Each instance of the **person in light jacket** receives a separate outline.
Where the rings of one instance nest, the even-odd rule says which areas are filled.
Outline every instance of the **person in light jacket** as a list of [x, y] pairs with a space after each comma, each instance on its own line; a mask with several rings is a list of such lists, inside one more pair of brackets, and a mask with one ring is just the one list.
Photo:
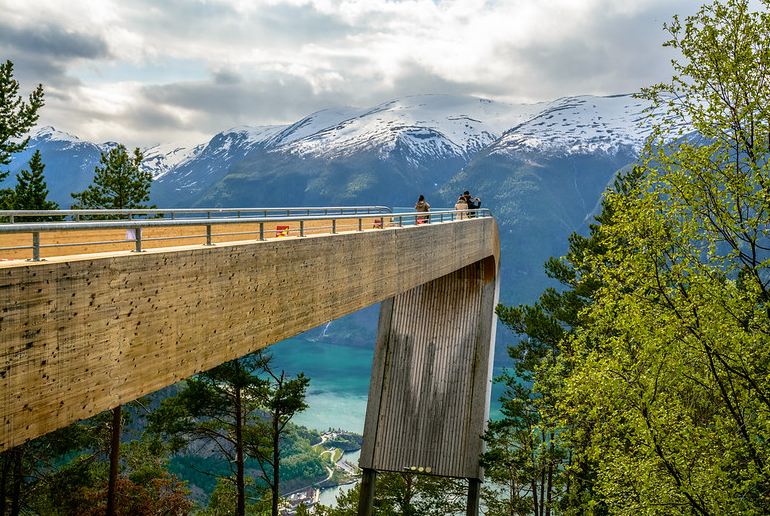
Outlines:
[[468, 209], [468, 205], [465, 197], [462, 194], [458, 199], [454, 207], [455, 210], [464, 210], [457, 215], [458, 220], [462, 220], [467, 217], [467, 213], [463, 212]]
[[[415, 211], [420, 212], [428, 212], [430, 209], [430, 205], [425, 200], [424, 195], [420, 195], [418, 200], [415, 206]], [[416, 224], [423, 224], [429, 221], [429, 216], [416, 216]]]

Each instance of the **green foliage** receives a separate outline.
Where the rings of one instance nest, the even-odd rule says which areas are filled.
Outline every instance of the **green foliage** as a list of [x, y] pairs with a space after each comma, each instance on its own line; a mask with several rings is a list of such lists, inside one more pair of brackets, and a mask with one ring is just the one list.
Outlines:
[[[603, 504], [593, 491], [594, 463], [582, 452], [587, 448], [583, 434], [591, 429], [591, 421], [566, 420], [559, 409], [560, 390], [569, 372], [564, 366], [562, 355], [571, 353], [568, 343], [573, 331], [582, 325], [582, 313], [592, 302], [599, 284], [590, 275], [590, 269], [585, 266], [585, 257], [594, 253], [602, 254], [602, 246], [597, 236], [600, 225], [591, 225], [589, 238], [575, 234], [570, 237], [568, 254], [562, 260], [552, 259], [546, 263], [546, 274], [562, 284], [562, 290], [547, 289], [534, 305], [513, 307], [497, 306], [500, 321], [524, 338], [507, 349], [514, 366], [495, 380], [506, 385], [501, 400], [501, 419], [490, 422], [485, 437], [487, 449], [482, 459], [487, 477], [493, 482], [481, 492], [489, 515], [516, 514], [543, 514], [558, 509], [565, 513], [581, 513], [588, 504], [594, 514], [603, 512]], [[614, 192], [628, 192], [640, 179], [640, 170], [634, 169], [615, 180]], [[613, 224], [612, 208], [605, 203], [597, 221], [605, 225]]]
[[334, 438], [326, 441], [325, 445], [329, 447], [336, 447], [341, 449], [344, 451], [354, 451], [360, 449], [362, 445], [363, 439], [362, 435], [344, 433], [338, 432]]
[[[761, 0], [762, 12], [752, 12], [746, 0], [716, 0], [681, 22], [677, 17], [666, 28], [671, 37], [667, 44], [681, 53], [682, 61], [675, 60], [673, 81], [643, 90], [642, 96], [669, 114], [655, 129], [639, 168], [605, 196], [603, 212], [588, 239], [574, 237], [567, 258], [549, 269], [567, 286], [563, 293], [546, 292], [538, 305], [501, 311], [512, 327], [527, 334], [526, 344], [511, 351], [524, 375], [511, 380], [521, 389], [509, 396], [512, 428], [524, 428], [529, 421], [522, 414], [555, 429], [556, 445], [564, 450], [567, 460], [558, 467], [562, 481], [558, 505], [564, 513], [608, 512], [627, 514], [767, 514], [770, 510], [770, 346], [770, 250], [766, 236], [770, 231], [770, 122], [767, 83], [770, 78], [770, 1]], [[699, 135], [670, 140], [680, 134], [682, 120], [693, 124]], [[512, 469], [526, 478], [536, 477], [518, 461]], [[494, 467], [505, 467], [512, 453], [494, 459]], [[519, 450], [522, 439], [515, 434], [509, 450]], [[544, 353], [542, 343], [555, 343], [551, 357]], [[535, 383], [528, 393], [525, 388], [528, 377]], [[521, 408], [536, 408], [534, 417]], [[497, 438], [492, 447], [505, 445]]]
[[[44, 170], [45, 166], [42, 162], [42, 158], [39, 150], [36, 150], [29, 163], [29, 170], [22, 170], [17, 174], [16, 179], [17, 183], [14, 191], [13, 202], [13, 209], [20, 210], [55, 210], [59, 208], [57, 203], [47, 200], [48, 191], [44, 175]], [[22, 220], [25, 222], [29, 222], [55, 220], [57, 218], [41, 216], [39, 217], [27, 217]]]
[[342, 492], [336, 497], [336, 507], [330, 507], [320, 504], [315, 507], [316, 514], [320, 516], [358, 516], [358, 503], [360, 496], [360, 482], [348, 490]]
[[[13, 63], [8, 60], [0, 65], [0, 166], [9, 165], [13, 154], [23, 151], [26, 147], [29, 141], [28, 131], [34, 126], [38, 119], [38, 111], [44, 105], [42, 85], [38, 85], [25, 102], [19, 93], [19, 83], [13, 78]], [[15, 199], [15, 193], [13, 189], [4, 188], [0, 190], [0, 209], [14, 209]], [[8, 172], [0, 168], [0, 182], [7, 177]]]
[[[5, 501], [5, 507], [18, 507], [22, 514], [104, 514], [109, 466], [107, 461], [109, 437], [109, 412], [51, 433], [0, 454], [0, 464], [3, 470], [9, 464], [16, 473], [3, 477], [0, 486], [0, 500]], [[163, 444], [154, 439], [140, 438], [123, 446], [122, 476], [118, 480], [117, 497], [121, 514], [146, 515], [165, 513], [170, 514], [188, 514], [194, 504], [188, 499], [189, 492], [183, 484], [167, 470], [167, 453]]]
[[[25, 102], [19, 94], [19, 83], [13, 78], [13, 64], [10, 60], [0, 65], [0, 165], [6, 165], [10, 163], [12, 154], [24, 151], [30, 138], [26, 135], [38, 120], [38, 111], [44, 105], [42, 85], [38, 85]], [[0, 181], [7, 176], [7, 172], [1, 172]]]
[[[271, 490], [273, 516], [278, 516], [278, 508], [281, 490], [281, 462], [282, 446], [287, 441], [282, 438], [292, 417], [307, 408], [305, 398], [310, 379], [299, 373], [296, 378], [286, 378], [285, 371], [275, 372], [270, 365], [272, 357], [259, 352], [256, 356], [266, 383], [265, 395], [262, 399], [262, 406], [267, 415], [266, 421], [262, 425], [262, 430], [250, 431], [247, 447], [248, 453], [258, 460], [264, 478]], [[308, 453], [312, 449], [308, 446]]]
[[134, 209], [149, 208], [145, 203], [149, 201], [152, 182], [152, 172], [141, 170], [141, 164], [143, 157], [141, 152], [137, 147], [130, 157], [124, 145], [117, 145], [106, 153], [102, 153], [100, 159], [100, 166], [95, 167], [95, 175], [92, 184], [84, 191], [72, 194], [74, 201], [72, 209]]
[[186, 381], [186, 386], [175, 395], [162, 401], [159, 408], [148, 417], [150, 431], [167, 437], [176, 450], [191, 446], [200, 453], [210, 450], [226, 460], [230, 473], [227, 478], [234, 478], [236, 490], [236, 514], [244, 514], [247, 494], [244, 451], [248, 440], [254, 435], [253, 429], [261, 424], [259, 411], [268, 392], [268, 383], [257, 376], [262, 367], [261, 356], [251, 355], [244, 358], [227, 362]]
[[322, 461], [316, 453], [307, 453], [297, 454], [282, 457], [280, 465], [280, 479], [283, 492], [288, 492], [306, 486], [314, 481], [320, 481], [327, 477], [327, 472]]
[[[395, 473], [383, 472], [377, 474], [375, 487], [374, 514], [378, 516], [441, 516], [464, 513], [466, 508], [467, 482], [462, 480], [407, 473]], [[333, 508], [321, 505], [316, 507], [316, 514], [323, 516], [356, 516], [360, 491], [360, 483], [349, 490], [340, 494], [337, 499], [337, 506]]]
[[[270, 356], [257, 353], [221, 365], [185, 382], [185, 387], [175, 395], [162, 401], [158, 409], [149, 416], [149, 429], [167, 439], [175, 450], [220, 457], [229, 470], [224, 479], [233, 479], [236, 490], [243, 498], [256, 496], [253, 488], [247, 488], [246, 467], [252, 467], [259, 471], [260, 486], [265, 484], [273, 491], [271, 497], [278, 501], [281, 481], [290, 481], [298, 477], [323, 479], [325, 470], [318, 456], [304, 436], [317, 440], [318, 434], [305, 428], [288, 426], [292, 417], [307, 406], [304, 400], [309, 379], [300, 373], [296, 378], [287, 378], [283, 372], [277, 373], [270, 368]], [[199, 466], [212, 465], [211, 460], [197, 460]], [[219, 471], [208, 471], [212, 474], [221, 475]], [[281, 457], [288, 457], [282, 465]]]
[[[209, 499], [209, 503], [205, 509], [196, 513], [200, 516], [231, 516], [233, 513], [233, 508], [236, 504], [237, 491], [235, 483], [230, 478], [218, 478], [214, 489]], [[252, 496], [247, 500], [246, 507], [246, 514], [253, 516], [264, 516], [270, 514], [270, 507], [264, 496]], [[252, 479], [246, 481], [251, 492], [254, 487]]]

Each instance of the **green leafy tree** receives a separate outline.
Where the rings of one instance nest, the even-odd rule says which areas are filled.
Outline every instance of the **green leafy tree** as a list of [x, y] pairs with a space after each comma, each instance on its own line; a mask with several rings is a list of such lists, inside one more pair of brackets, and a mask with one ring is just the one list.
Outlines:
[[131, 157], [123, 145], [119, 145], [106, 152], [102, 152], [100, 159], [100, 166], [95, 167], [95, 175], [92, 183], [84, 191], [72, 194], [74, 201], [72, 209], [138, 209], [152, 207], [145, 204], [149, 201], [152, 182], [152, 173], [141, 169], [141, 165], [143, 158], [141, 151], [136, 147]]
[[[604, 202], [595, 224], [591, 224], [588, 237], [573, 233], [569, 239], [569, 250], [565, 258], [548, 260], [545, 267], [546, 275], [562, 284], [560, 289], [548, 288], [534, 305], [511, 307], [499, 305], [497, 311], [500, 321], [523, 337], [517, 344], [507, 347], [514, 366], [495, 379], [506, 386], [500, 401], [502, 418], [490, 422], [485, 437], [487, 450], [481, 459], [493, 487], [485, 487], [482, 494], [489, 515], [570, 513], [581, 514], [589, 507], [592, 514], [603, 514], [607, 508], [594, 490], [596, 465], [585, 452], [594, 422], [592, 417], [571, 418], [559, 409], [563, 385], [570, 372], [565, 357], [572, 355], [569, 340], [576, 329], [587, 323], [583, 315], [587, 307], [592, 305], [597, 290], [603, 285], [592, 274], [593, 269], [586, 256], [604, 256], [606, 252], [599, 235], [600, 229], [616, 223], [612, 206]], [[637, 191], [642, 174], [641, 168], [633, 168], [617, 178], [611, 191], [620, 196], [627, 196]]]
[[[770, 230], [769, 180], [770, 122], [767, 85], [770, 72], [770, 2], [762, 0], [756, 13], [745, 0], [717, 0], [702, 7], [697, 14], [668, 24], [669, 45], [683, 56], [673, 62], [675, 75], [670, 83], [656, 85], [641, 92], [663, 114], [643, 155], [640, 180], [624, 192], [609, 192], [604, 200], [613, 222], [598, 225], [592, 235], [597, 245], [571, 263], [596, 287], [576, 326], [558, 344], [557, 366], [564, 377], [551, 388], [561, 429], [578, 461], [590, 465], [593, 492], [609, 511], [627, 514], [693, 513], [698, 514], [768, 514], [770, 510], [770, 348], [766, 345], [770, 329], [770, 250], [766, 236]], [[536, 389], [548, 390], [548, 376], [536, 379]], [[680, 139], [685, 128], [695, 128], [696, 134]], [[583, 510], [593, 509], [589, 499]]]
[[[186, 515], [191, 513], [195, 505], [189, 498], [190, 493], [184, 483], [168, 472], [168, 448], [156, 438], [145, 435], [141, 438], [122, 445], [122, 471], [115, 486], [115, 514], [129, 516], [148, 516], [160, 514]], [[108, 501], [107, 491], [110, 484], [104, 480], [109, 474], [107, 462], [99, 462], [95, 475], [98, 480], [91, 485], [80, 489], [77, 514], [97, 516], [105, 514]]]
[[21, 514], [36, 510], [51, 485], [66, 474], [75, 484], [86, 485], [88, 476], [88, 467], [96, 460], [97, 455], [89, 451], [96, 440], [89, 421], [82, 424], [72, 425], [17, 446], [0, 454], [0, 514]]
[[[205, 510], [195, 513], [201, 516], [231, 516], [233, 513], [233, 508], [237, 503], [237, 496], [236, 486], [228, 479], [222, 478], [218, 478], [214, 489], [210, 496], [208, 505]], [[271, 513], [268, 501], [261, 499], [252, 501], [246, 500], [245, 513], [251, 516], [265, 516]], [[253, 487], [253, 479], [246, 479], [247, 488]]]
[[[38, 85], [25, 101], [19, 93], [19, 83], [14, 78], [12, 62], [8, 60], [0, 65], [0, 167], [7, 166], [11, 161], [12, 155], [25, 149], [29, 141], [27, 134], [39, 118], [38, 111], [44, 105], [42, 85]], [[0, 209], [13, 209], [13, 189], [0, 189]], [[8, 171], [0, 168], [0, 183], [7, 177]]]
[[[107, 461], [111, 431], [109, 421], [112, 413], [106, 412], [94, 417], [53, 432], [16, 447], [0, 455], [0, 514], [104, 514], [109, 466]], [[187, 514], [193, 506], [188, 498], [189, 492], [167, 469], [168, 454], [161, 442], [143, 437], [124, 445], [123, 475], [118, 479], [117, 500], [117, 513], [122, 514]], [[160, 508], [169, 509], [165, 513]]]
[[[13, 198], [13, 203], [14, 209], [21, 210], [55, 210], [59, 208], [57, 203], [47, 200], [48, 190], [44, 175], [44, 170], [45, 166], [42, 161], [40, 151], [36, 150], [29, 162], [29, 170], [23, 170], [18, 173], [16, 177], [16, 185]], [[30, 222], [52, 220], [52, 217], [42, 217], [30, 217], [23, 219]]]
[[[276, 372], [270, 367], [271, 356], [259, 352], [221, 365], [185, 382], [185, 386], [176, 396], [166, 399], [150, 418], [150, 429], [170, 437], [174, 448], [178, 450], [196, 444], [215, 451], [227, 460], [235, 488], [231, 491], [223, 484], [218, 484], [216, 500], [212, 501], [208, 510], [213, 513], [222, 510], [232, 491], [236, 514], [245, 514], [249, 489], [246, 477], [246, 458], [253, 457], [271, 494], [269, 513], [278, 514], [281, 480], [281, 455], [297, 451], [289, 449], [296, 440], [284, 438], [290, 430], [297, 432], [289, 423], [293, 416], [306, 408], [305, 397], [309, 381], [302, 373], [293, 378], [287, 377], [284, 371]], [[314, 459], [309, 465], [315, 475], [318, 461]], [[256, 498], [258, 486], [252, 486], [251, 493]], [[252, 507], [262, 507], [257, 501]]]

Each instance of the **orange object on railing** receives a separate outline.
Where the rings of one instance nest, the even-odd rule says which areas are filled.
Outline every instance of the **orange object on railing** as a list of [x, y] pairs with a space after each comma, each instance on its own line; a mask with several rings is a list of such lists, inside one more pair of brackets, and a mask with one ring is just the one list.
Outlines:
[[276, 228], [276, 237], [285, 237], [289, 236], [290, 226], [281, 225], [277, 225]]

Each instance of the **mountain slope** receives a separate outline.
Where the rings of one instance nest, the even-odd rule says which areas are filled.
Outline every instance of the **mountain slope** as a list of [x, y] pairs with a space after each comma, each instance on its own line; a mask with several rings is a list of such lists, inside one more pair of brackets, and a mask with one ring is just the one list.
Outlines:
[[5, 187], [11, 187], [15, 185], [15, 176], [19, 171], [28, 167], [28, 162], [36, 150], [40, 150], [45, 168], [44, 172], [49, 191], [48, 198], [57, 202], [63, 210], [69, 208], [72, 202], [71, 193], [82, 191], [91, 183], [94, 173], [94, 169], [99, 163], [101, 152], [109, 150], [115, 143], [107, 143], [99, 145], [81, 140], [75, 136], [55, 129], [51, 127], [43, 127], [33, 134], [27, 148], [24, 152], [14, 155], [9, 168], [11, 173], [0, 186]]
[[407, 205], [421, 192], [432, 198], [461, 169], [481, 154], [511, 154], [526, 150], [556, 154], [615, 153], [630, 149], [637, 152], [650, 130], [637, 125], [645, 105], [630, 96], [600, 97], [572, 97], [541, 104], [512, 105], [471, 97], [425, 95], [396, 100], [363, 110], [345, 109], [321, 111], [283, 128], [270, 137], [255, 142], [241, 155], [219, 154], [230, 167], [220, 176], [200, 176], [205, 167], [190, 165], [199, 175], [187, 178], [194, 182], [194, 194], [185, 197], [186, 185], [178, 183], [176, 205], [234, 206], [254, 203], [271, 205], [367, 202]]

